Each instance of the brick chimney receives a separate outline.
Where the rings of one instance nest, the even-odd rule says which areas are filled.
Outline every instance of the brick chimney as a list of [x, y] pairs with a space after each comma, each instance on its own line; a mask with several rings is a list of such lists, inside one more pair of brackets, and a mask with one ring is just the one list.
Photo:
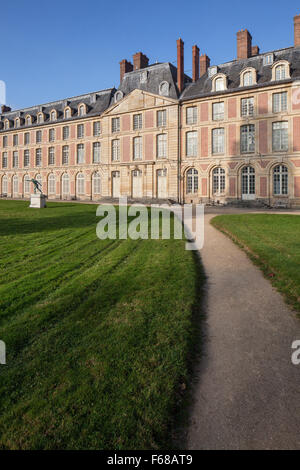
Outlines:
[[1, 112], [2, 114], [6, 112], [10, 112], [11, 110], [11, 108], [5, 105], [2, 105], [1, 108]]
[[199, 48], [196, 46], [198, 45], [194, 45], [192, 49], [192, 70], [193, 82], [197, 81], [199, 78]]
[[210, 59], [206, 54], [202, 54], [200, 57], [200, 77], [202, 77], [207, 71], [210, 66]]
[[184, 43], [180, 37], [177, 41], [177, 84], [180, 94], [183, 90], [184, 84]]
[[294, 45], [295, 47], [300, 46], [300, 15], [296, 15], [294, 18]]
[[120, 83], [121, 83], [125, 74], [125, 73], [133, 71], [133, 67], [132, 63], [128, 61], [125, 59], [123, 59], [120, 63]]
[[260, 50], [258, 46], [256, 45], [257, 46], [252, 46], [252, 49], [251, 56], [255, 56], [259, 55]]
[[133, 55], [133, 70], [136, 70], [144, 68], [148, 66], [149, 62], [149, 61], [148, 57], [141, 52], [139, 52]]
[[251, 57], [252, 51], [252, 37], [250, 33], [249, 33], [247, 29], [243, 30], [241, 30], [237, 32], [237, 59], [245, 59]]

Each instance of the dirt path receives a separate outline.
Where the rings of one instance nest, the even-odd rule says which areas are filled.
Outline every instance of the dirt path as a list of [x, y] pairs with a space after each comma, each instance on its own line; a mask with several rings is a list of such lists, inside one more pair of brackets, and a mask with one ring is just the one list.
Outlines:
[[205, 241], [201, 256], [208, 279], [207, 286], [207, 333], [204, 355], [197, 371], [198, 382], [194, 384], [194, 398], [187, 438], [187, 449], [300, 449], [300, 365], [296, 366], [291, 363], [291, 345], [294, 340], [300, 340], [300, 321], [284, 302], [281, 296], [263, 276], [261, 272], [233, 242], [210, 225], [209, 221], [215, 214], [206, 214]]

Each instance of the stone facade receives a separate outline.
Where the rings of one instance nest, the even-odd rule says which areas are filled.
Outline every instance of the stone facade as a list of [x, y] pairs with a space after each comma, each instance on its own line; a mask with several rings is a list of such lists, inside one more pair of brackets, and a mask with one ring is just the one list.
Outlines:
[[199, 47], [193, 46], [193, 79], [184, 74], [184, 45], [182, 40], [177, 40], [178, 68], [169, 63], [148, 65], [148, 58], [142, 53], [134, 54], [133, 65], [125, 59], [119, 63], [121, 82], [118, 90], [110, 89], [16, 111], [4, 106], [0, 118], [0, 195], [11, 198], [29, 198], [32, 189], [28, 179], [35, 178], [41, 181], [44, 194], [50, 199], [67, 199], [100, 200], [122, 196], [134, 199], [168, 199], [180, 202], [226, 203], [242, 200], [259, 200], [273, 206], [300, 207], [300, 72], [299, 17], [295, 16], [295, 45], [289, 48], [262, 54], [257, 46], [252, 46], [252, 37], [247, 30], [237, 32], [238, 59], [210, 68], [210, 60], [206, 54], [199, 55]]

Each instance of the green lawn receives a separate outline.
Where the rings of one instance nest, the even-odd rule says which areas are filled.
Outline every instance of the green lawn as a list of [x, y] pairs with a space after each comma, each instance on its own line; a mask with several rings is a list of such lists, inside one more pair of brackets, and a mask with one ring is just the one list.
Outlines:
[[7, 343], [7, 365], [0, 365], [0, 449], [151, 449], [162, 448], [170, 443], [170, 428], [178, 400], [178, 391], [187, 377], [188, 358], [195, 335], [194, 317], [199, 301], [196, 286], [202, 283], [202, 275], [192, 252], [186, 251], [182, 240], [99, 240], [96, 236], [96, 206], [71, 203], [49, 203], [45, 210], [29, 209], [28, 202], [0, 201], [0, 339]]
[[275, 214], [244, 214], [240, 215], [224, 215], [213, 218], [211, 223], [216, 227], [230, 236], [245, 249], [254, 262], [260, 266], [264, 273], [278, 290], [283, 293], [286, 299], [296, 310], [300, 311], [300, 216], [295, 215]]

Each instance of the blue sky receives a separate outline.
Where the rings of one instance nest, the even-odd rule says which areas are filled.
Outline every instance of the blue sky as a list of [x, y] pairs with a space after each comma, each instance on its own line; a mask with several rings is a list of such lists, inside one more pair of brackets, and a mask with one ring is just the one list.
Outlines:
[[185, 72], [191, 73], [192, 44], [198, 44], [201, 53], [208, 53], [213, 65], [236, 58], [236, 31], [245, 27], [252, 33], [253, 45], [260, 45], [261, 52], [293, 45], [293, 16], [300, 13], [300, 3], [293, 0], [283, 2], [266, 0], [246, 2], [217, 0], [204, 2], [195, 0], [184, 1], [154, 0], [147, 2], [140, 1], [52, 0], [48, 2], [39, 0], [17, 0], [13, 2], [1, 2], [1, 34], [2, 40], [0, 68], [0, 80], [5, 80], [7, 88], [7, 103], [15, 109], [119, 85], [119, 62], [124, 58], [130, 60], [135, 52], [142, 51], [149, 57], [150, 62], [176, 62], [176, 39], [181, 36], [185, 43]]

